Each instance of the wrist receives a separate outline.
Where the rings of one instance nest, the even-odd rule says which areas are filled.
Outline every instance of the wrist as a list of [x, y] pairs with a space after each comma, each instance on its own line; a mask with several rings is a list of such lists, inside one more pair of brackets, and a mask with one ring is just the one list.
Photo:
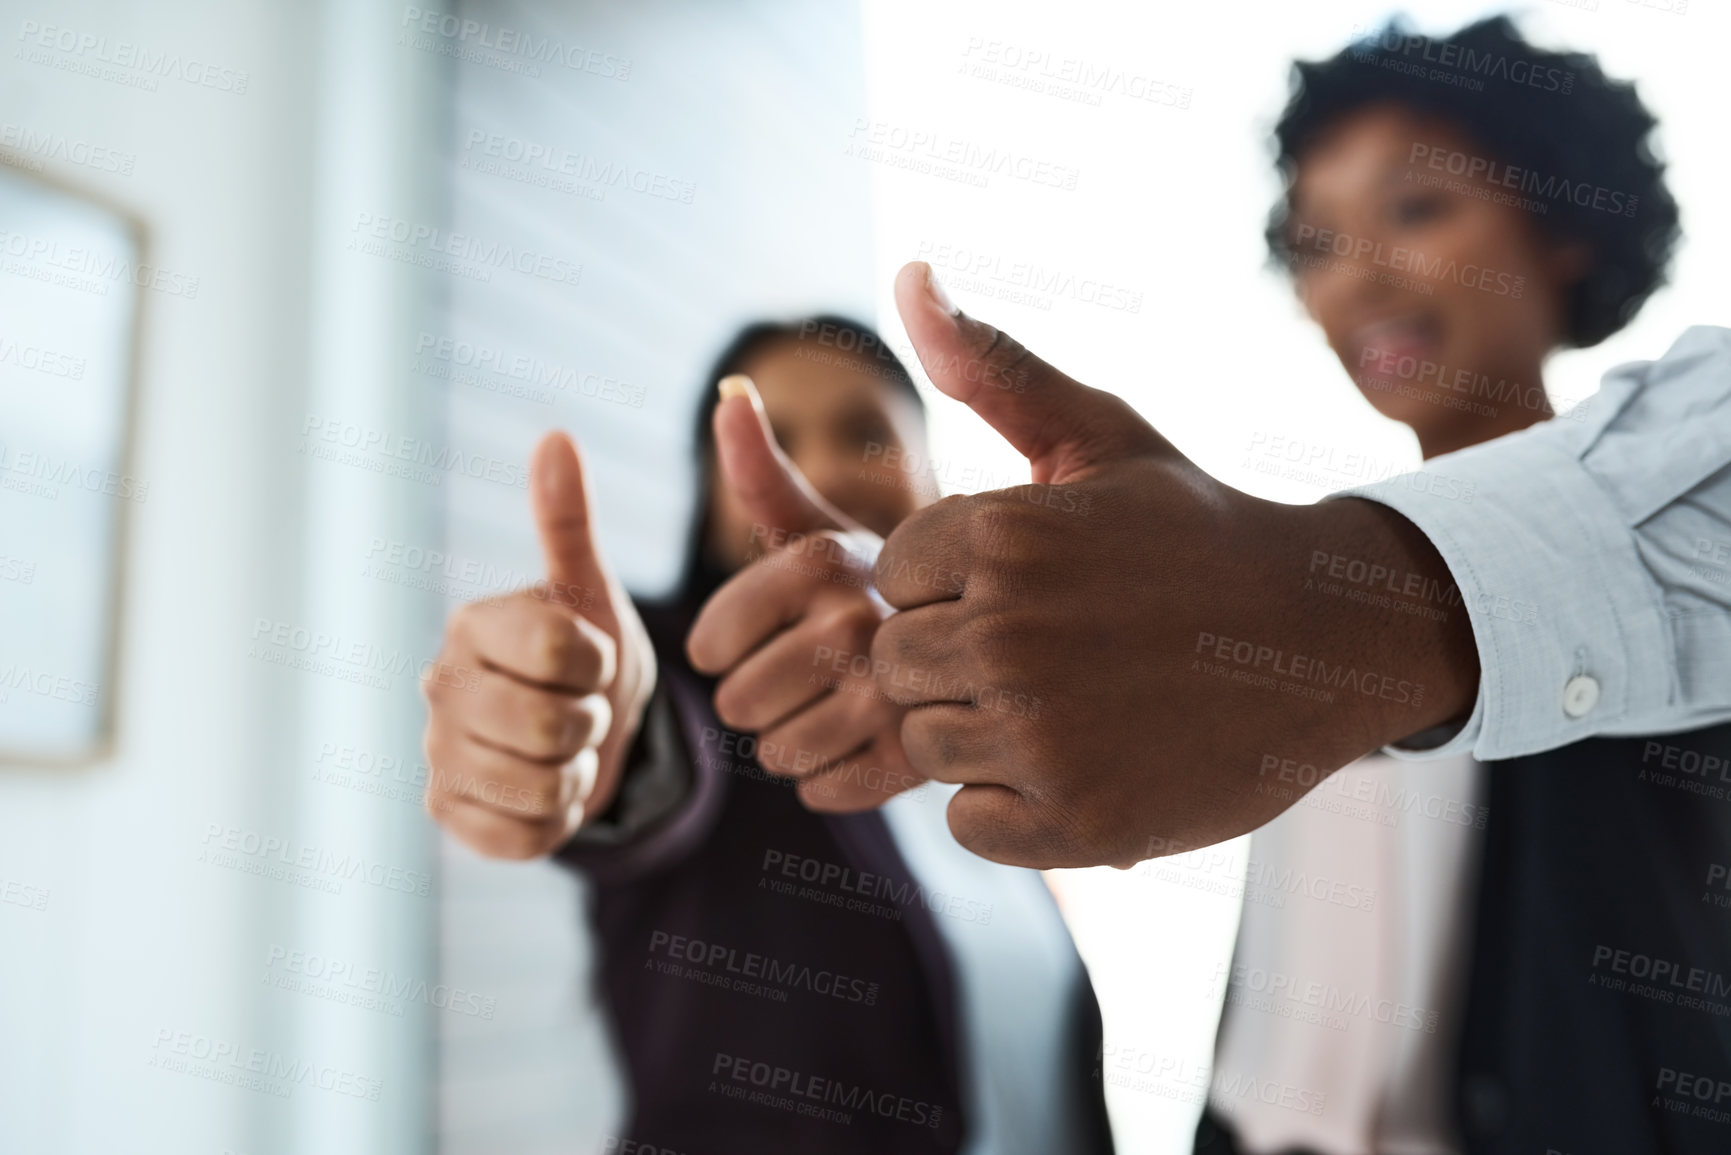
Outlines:
[[1471, 623], [1449, 569], [1434, 546], [1415, 525], [1386, 505], [1355, 498], [1343, 498], [1301, 508], [1290, 545], [1303, 571], [1302, 596], [1292, 608], [1332, 634], [1376, 680], [1377, 693], [1364, 691], [1352, 696], [1357, 733], [1370, 750], [1424, 736], [1432, 738], [1465, 722], [1472, 710], [1478, 689], [1479, 659]]

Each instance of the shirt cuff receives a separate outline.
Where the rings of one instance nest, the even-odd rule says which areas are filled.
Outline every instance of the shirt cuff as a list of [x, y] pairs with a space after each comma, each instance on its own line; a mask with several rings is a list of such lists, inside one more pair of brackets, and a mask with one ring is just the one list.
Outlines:
[[574, 849], [620, 846], [630, 843], [655, 828], [680, 808], [691, 795], [692, 781], [689, 757], [685, 750], [678, 719], [662, 685], [658, 684], [643, 714], [638, 736], [629, 752], [619, 790], [606, 811], [584, 821], [566, 845]]
[[1569, 744], [1597, 734], [1627, 715], [1650, 712], [1674, 694], [1662, 597], [1637, 551], [1634, 535], [1603, 488], [1581, 462], [1580, 451], [1551, 423], [1437, 458], [1418, 471], [1329, 496], [1369, 499], [1399, 512], [1427, 536], [1449, 568], [1456, 589], [1446, 597], [1451, 613], [1464, 608], [1473, 630], [1481, 670], [1478, 696], [1467, 725], [1441, 745], [1387, 749], [1395, 757], [1431, 759], [1469, 751], [1481, 761], [1516, 757]]

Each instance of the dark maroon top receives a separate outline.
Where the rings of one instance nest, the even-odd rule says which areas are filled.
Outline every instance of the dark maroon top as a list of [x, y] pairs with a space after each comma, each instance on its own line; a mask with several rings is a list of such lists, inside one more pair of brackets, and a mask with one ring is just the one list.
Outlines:
[[[643, 607], [661, 665], [658, 710], [674, 714], [692, 776], [681, 804], [648, 831], [611, 846], [575, 840], [558, 857], [588, 875], [602, 999], [628, 1073], [632, 1107], [623, 1138], [692, 1155], [732, 1152], [957, 1152], [966, 1133], [963, 1063], [952, 960], [926, 906], [894, 897], [913, 891], [912, 877], [880, 812], [825, 816], [805, 809], [788, 782], [763, 774], [709, 706], [713, 685], [684, 664], [682, 641], [689, 613]], [[1063, 1067], [1088, 1083], [1094, 1133], [1076, 1136], [1078, 1154], [1111, 1151], [1100, 1084], [1094, 1074], [1101, 1022], [1091, 989], [1080, 983], [1075, 1037], [1053, 1041], [1075, 1057]]]

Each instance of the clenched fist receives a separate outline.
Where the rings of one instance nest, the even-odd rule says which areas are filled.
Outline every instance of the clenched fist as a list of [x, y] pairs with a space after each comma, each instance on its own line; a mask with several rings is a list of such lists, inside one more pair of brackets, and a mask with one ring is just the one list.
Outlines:
[[969, 406], [1029, 460], [1033, 485], [942, 500], [902, 521], [879, 554], [874, 577], [880, 594], [897, 609], [873, 635], [872, 662], [881, 690], [908, 708], [900, 730], [910, 766], [938, 781], [963, 784], [949, 803], [948, 820], [958, 842], [989, 859], [1024, 866], [1128, 865], [1177, 844], [1207, 845], [1253, 830], [1293, 803], [1259, 788], [1268, 756], [1289, 757], [1332, 770], [1375, 748], [1466, 717], [1476, 693], [1478, 666], [1471, 628], [1463, 614], [1442, 621], [1314, 594], [1303, 581], [1318, 552], [1446, 584], [1449, 570], [1417, 528], [1386, 507], [1354, 498], [1293, 507], [1253, 498], [1213, 479], [1189, 461], [1121, 399], [1068, 378], [1000, 331], [955, 309], [921, 263], [897, 277], [897, 304], [917, 354], [938, 388]]
[[493, 857], [525, 859], [547, 854], [569, 839], [586, 815], [603, 811], [613, 797], [657, 673], [653, 651], [633, 604], [607, 569], [596, 547], [580, 460], [570, 438], [555, 432], [538, 443], [531, 465], [531, 497], [549, 579], [528, 590], [463, 606], [450, 617], [439, 661], [483, 671], [473, 692], [423, 681], [430, 709], [424, 743], [432, 772], [426, 795], [427, 809], [446, 830], [477, 852]]

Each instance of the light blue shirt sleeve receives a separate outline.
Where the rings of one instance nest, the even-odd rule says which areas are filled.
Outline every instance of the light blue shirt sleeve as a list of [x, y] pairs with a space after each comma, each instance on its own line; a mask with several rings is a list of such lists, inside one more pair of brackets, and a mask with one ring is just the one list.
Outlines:
[[1532, 754], [1598, 735], [1662, 734], [1689, 730], [1731, 718], [1731, 328], [1690, 327], [1659, 361], [1630, 363], [1612, 370], [1585, 409], [1506, 437], [1433, 459], [1420, 471], [1335, 494], [1373, 500], [1397, 510], [1428, 536], [1450, 569], [1473, 629], [1482, 669], [1478, 697], [1467, 724], [1443, 745], [1423, 750], [1389, 749], [1399, 757], [1439, 757], [1470, 750], [1481, 761]]

